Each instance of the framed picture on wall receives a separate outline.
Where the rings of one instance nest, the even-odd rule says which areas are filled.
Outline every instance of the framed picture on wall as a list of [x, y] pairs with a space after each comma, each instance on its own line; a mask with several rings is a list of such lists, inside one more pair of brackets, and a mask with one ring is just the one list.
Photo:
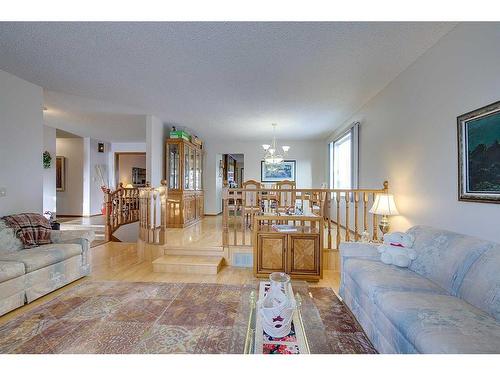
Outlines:
[[136, 167], [132, 167], [132, 184], [136, 187], [142, 187], [146, 186], [146, 169], [144, 168]]
[[268, 164], [264, 161], [261, 161], [261, 182], [276, 182], [286, 180], [295, 181], [296, 177], [296, 160], [286, 160], [281, 163], [276, 165], [274, 164]]
[[65, 190], [65, 157], [61, 156], [56, 156], [56, 191], [59, 192], [64, 192]]
[[470, 201], [492, 203], [500, 203], [500, 101], [457, 117], [459, 178], [458, 185], [459, 190], [458, 199], [462, 201]]

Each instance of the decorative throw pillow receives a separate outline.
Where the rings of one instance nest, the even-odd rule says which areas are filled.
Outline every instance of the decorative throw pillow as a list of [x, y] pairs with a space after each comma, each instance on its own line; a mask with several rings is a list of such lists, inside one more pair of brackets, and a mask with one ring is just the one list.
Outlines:
[[14, 230], [6, 225], [4, 221], [0, 219], [0, 253], [7, 253], [17, 251], [23, 249], [23, 245], [20, 239], [15, 236]]

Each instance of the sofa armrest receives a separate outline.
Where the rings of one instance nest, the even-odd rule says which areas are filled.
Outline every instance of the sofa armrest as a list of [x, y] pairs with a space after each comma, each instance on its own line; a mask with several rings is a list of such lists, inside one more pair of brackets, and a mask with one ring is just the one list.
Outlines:
[[93, 231], [77, 230], [66, 230], [68, 231], [52, 230], [51, 233], [51, 239], [53, 243], [68, 244], [77, 244], [81, 245], [82, 249], [82, 274], [86, 275], [90, 274], [91, 264], [90, 249], [90, 245], [95, 238], [95, 234]]
[[339, 289], [339, 293], [341, 298], [345, 298], [345, 284], [346, 280], [345, 267], [345, 262], [349, 259], [364, 259], [376, 261], [380, 261], [380, 255], [377, 248], [376, 244], [369, 243], [353, 242], [342, 242], [339, 247], [340, 257], [340, 266], [341, 280]]

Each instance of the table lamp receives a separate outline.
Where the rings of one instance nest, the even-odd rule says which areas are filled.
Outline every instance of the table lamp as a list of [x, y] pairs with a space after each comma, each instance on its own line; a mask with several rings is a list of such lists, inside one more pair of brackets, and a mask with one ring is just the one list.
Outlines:
[[394, 199], [394, 196], [391, 194], [377, 194], [374, 201], [373, 205], [369, 211], [370, 213], [378, 215], [382, 215], [382, 219], [380, 220], [379, 227], [383, 234], [385, 234], [389, 231], [390, 227], [388, 216], [399, 215]]

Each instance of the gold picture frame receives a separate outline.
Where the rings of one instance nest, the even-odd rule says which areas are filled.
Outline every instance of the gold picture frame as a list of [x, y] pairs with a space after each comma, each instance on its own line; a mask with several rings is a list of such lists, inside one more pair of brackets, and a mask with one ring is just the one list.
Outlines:
[[63, 156], [56, 156], [56, 191], [59, 192], [64, 192], [65, 190], [65, 157]]

